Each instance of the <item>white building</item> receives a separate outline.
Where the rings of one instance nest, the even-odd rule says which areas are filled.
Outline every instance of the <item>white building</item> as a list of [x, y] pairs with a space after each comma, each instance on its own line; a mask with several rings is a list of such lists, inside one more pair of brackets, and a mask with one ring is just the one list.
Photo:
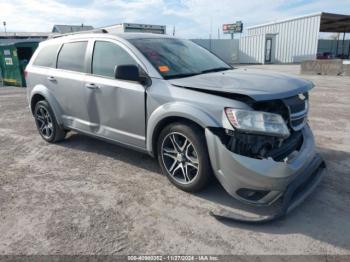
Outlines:
[[87, 31], [95, 29], [91, 26], [87, 26], [82, 24], [83, 25], [54, 25], [52, 31], [52, 33], [64, 34], [78, 32], [83, 31]]
[[[239, 59], [240, 63], [298, 63], [305, 60], [311, 60], [316, 59], [318, 53], [319, 37], [319, 32], [336, 32], [343, 33], [350, 32], [350, 15], [341, 15], [322, 12], [303, 16], [291, 18], [285, 20], [254, 26], [247, 28], [247, 36], [241, 37], [239, 47]], [[342, 50], [342, 54], [348, 56], [350, 47], [346, 47], [343, 41]], [[340, 55], [337, 50], [335, 55]]]
[[155, 25], [145, 24], [125, 23], [120, 23], [122, 24], [117, 24], [109, 26], [102, 27], [101, 29], [103, 29], [110, 33], [136, 33], [140, 32], [149, 33], [166, 34], [166, 26], [164, 25]]
[[4, 44], [18, 42], [22, 42], [29, 41], [38, 42], [46, 40], [50, 34], [49, 32], [0, 32], [0, 44]]

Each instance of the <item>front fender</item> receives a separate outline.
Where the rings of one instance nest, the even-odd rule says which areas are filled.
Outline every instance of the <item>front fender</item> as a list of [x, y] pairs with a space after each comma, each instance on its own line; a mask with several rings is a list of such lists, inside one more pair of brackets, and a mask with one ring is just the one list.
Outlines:
[[163, 105], [154, 110], [148, 119], [147, 128], [147, 132], [146, 147], [148, 152], [153, 153], [153, 136], [158, 124], [163, 120], [170, 117], [179, 117], [188, 119], [196, 123], [204, 128], [209, 127], [219, 127], [220, 123], [217, 119], [207, 112], [201, 108], [195, 105], [185, 102], [172, 102]]
[[30, 94], [29, 101], [30, 108], [32, 113], [33, 113], [34, 108], [31, 108], [32, 100], [35, 95], [40, 95], [44, 97], [51, 107], [53, 111], [58, 124], [61, 125], [63, 125], [62, 114], [63, 111], [58, 102], [52, 93], [46, 86], [42, 85], [36, 85], [32, 90]]

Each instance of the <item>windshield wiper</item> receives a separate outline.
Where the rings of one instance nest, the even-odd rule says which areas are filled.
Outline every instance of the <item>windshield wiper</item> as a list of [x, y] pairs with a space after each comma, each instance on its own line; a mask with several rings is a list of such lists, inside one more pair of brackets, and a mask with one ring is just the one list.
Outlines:
[[233, 68], [224, 67], [220, 67], [218, 68], [214, 68], [206, 70], [201, 71], [200, 74], [210, 73], [213, 72], [217, 72], [224, 71], [232, 69]]
[[182, 73], [184, 74], [179, 74], [164, 76], [164, 79], [168, 79], [181, 78], [193, 76], [200, 74], [201, 73]]
[[233, 68], [223, 67], [217, 67], [219, 68], [215, 68], [201, 71], [202, 72], [194, 73], [190, 73], [176, 74], [172, 75], [164, 76], [164, 79], [170, 79], [181, 78], [193, 76], [197, 75], [204, 74], [212, 72], [216, 72], [229, 70]]

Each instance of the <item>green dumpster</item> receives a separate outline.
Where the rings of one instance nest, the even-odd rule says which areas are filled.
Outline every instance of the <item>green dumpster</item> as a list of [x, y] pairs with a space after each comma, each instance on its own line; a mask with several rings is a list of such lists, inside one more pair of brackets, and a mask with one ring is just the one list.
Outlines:
[[2, 80], [4, 85], [9, 85], [14, 86], [25, 87], [26, 85], [24, 75], [24, 70], [35, 50], [38, 46], [38, 42], [18, 42], [5, 44], [0, 45], [0, 70], [2, 73]]

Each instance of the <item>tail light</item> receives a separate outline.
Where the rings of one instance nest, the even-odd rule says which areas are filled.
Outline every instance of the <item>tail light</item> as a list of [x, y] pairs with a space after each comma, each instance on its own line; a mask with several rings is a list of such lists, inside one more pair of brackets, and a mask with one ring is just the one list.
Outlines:
[[27, 79], [28, 73], [28, 71], [26, 70], [24, 70], [24, 75], [25, 79]]

